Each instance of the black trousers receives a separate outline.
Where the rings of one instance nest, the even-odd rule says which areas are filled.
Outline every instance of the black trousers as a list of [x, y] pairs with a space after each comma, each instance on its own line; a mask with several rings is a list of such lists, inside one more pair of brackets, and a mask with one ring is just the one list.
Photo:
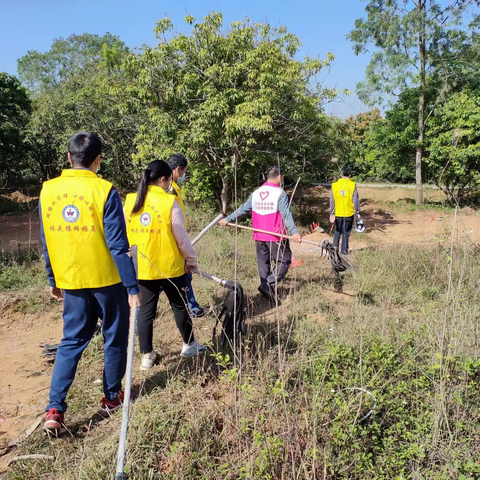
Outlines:
[[335, 217], [335, 224], [334, 239], [333, 244], [338, 248], [341, 235], [342, 237], [341, 253], [344, 254], [348, 253], [349, 239], [353, 227], [354, 221], [354, 216], [349, 217]]
[[[255, 241], [258, 269], [262, 288], [268, 288], [266, 287], [275, 288], [275, 282], [280, 283], [285, 276], [291, 264], [292, 253], [289, 245], [289, 241], [285, 240], [280, 242], [273, 242], [259, 241]], [[275, 262], [275, 268], [271, 269], [272, 261]]]
[[156, 316], [158, 300], [162, 290], [164, 291], [170, 303], [176, 322], [184, 343], [188, 344], [192, 343], [193, 339], [192, 322], [187, 310], [187, 301], [185, 289], [187, 288], [187, 276], [185, 274], [179, 277], [169, 279], [151, 280], [139, 280], [139, 284], [143, 299], [138, 312], [137, 323], [137, 329], [139, 338], [140, 352], [143, 354], [153, 351], [153, 322]]

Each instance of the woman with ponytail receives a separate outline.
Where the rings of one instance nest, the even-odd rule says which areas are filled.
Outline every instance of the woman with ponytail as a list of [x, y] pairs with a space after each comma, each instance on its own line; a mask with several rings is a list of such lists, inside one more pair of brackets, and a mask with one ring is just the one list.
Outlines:
[[206, 348], [194, 339], [191, 319], [188, 313], [186, 293], [188, 272], [197, 266], [196, 256], [185, 228], [185, 223], [183, 213], [175, 197], [166, 193], [171, 185], [172, 171], [168, 164], [161, 160], [153, 160], [143, 172], [137, 193], [126, 195], [125, 210], [127, 222], [127, 233], [130, 245], [138, 245], [138, 278], [143, 300], [138, 312], [138, 330], [140, 349], [142, 356], [141, 370], [149, 370], [154, 364], [158, 354], [153, 348], [153, 324], [156, 314], [159, 295], [163, 289], [168, 298], [174, 314], [176, 323], [184, 341], [180, 356], [194, 356], [205, 352]]

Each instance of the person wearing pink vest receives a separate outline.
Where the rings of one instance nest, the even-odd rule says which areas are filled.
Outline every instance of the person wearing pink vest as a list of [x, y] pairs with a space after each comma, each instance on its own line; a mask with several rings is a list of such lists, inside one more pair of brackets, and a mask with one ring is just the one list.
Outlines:
[[[273, 233], [269, 234], [255, 232], [253, 236], [256, 247], [257, 261], [260, 280], [259, 292], [267, 298], [273, 299], [275, 294], [275, 286], [283, 280], [291, 264], [292, 254], [288, 239], [282, 239], [281, 235], [292, 235], [295, 242], [300, 243], [301, 237], [296, 227], [291, 213], [287, 194], [281, 187], [283, 177], [280, 167], [276, 165], [268, 168], [267, 180], [262, 186], [253, 192], [247, 201], [234, 212], [218, 223], [224, 226], [228, 223], [238, 220], [251, 213], [253, 228], [264, 230]], [[271, 269], [274, 261], [275, 267]]]

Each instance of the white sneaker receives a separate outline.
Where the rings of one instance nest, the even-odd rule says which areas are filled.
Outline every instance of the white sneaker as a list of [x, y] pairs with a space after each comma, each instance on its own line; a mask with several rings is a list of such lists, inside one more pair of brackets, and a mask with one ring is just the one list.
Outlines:
[[158, 355], [156, 351], [152, 349], [152, 352], [145, 354], [142, 355], [142, 362], [140, 368], [140, 370], [148, 370], [152, 368], [153, 367]]
[[206, 352], [206, 348], [205, 346], [198, 343], [196, 339], [189, 345], [184, 343], [183, 344], [183, 345], [180, 356], [185, 357], [190, 357], [205, 353]]

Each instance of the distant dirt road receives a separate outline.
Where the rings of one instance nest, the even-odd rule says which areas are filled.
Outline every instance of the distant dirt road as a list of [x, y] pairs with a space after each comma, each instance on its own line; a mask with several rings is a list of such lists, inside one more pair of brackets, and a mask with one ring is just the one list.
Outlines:
[[0, 251], [12, 252], [17, 251], [19, 247], [17, 242], [20, 242], [25, 248], [30, 242], [33, 248], [37, 248], [40, 244], [40, 224], [38, 216], [38, 210], [31, 213], [27, 212], [14, 213], [0, 217]]

